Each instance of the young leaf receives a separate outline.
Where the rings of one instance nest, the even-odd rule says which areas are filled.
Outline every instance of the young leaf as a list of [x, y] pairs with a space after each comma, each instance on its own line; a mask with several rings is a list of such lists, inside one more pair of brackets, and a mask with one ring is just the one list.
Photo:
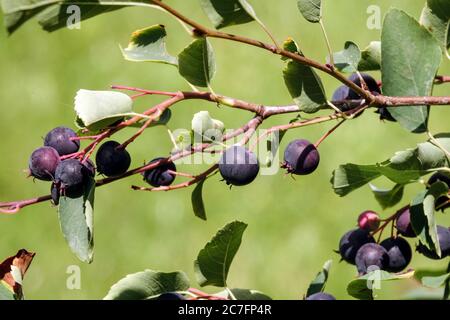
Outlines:
[[441, 287], [445, 285], [446, 281], [450, 279], [450, 273], [448, 273], [438, 276], [428, 276], [422, 277], [421, 282], [422, 280], [422, 285], [432, 288], [437, 288]]
[[[423, 27], [413, 18], [402, 11], [395, 9], [391, 9], [388, 13], [385, 18], [381, 37], [382, 41], [382, 72], [383, 94], [390, 96], [427, 96], [431, 95], [434, 79], [441, 61], [442, 53], [437, 40]], [[415, 133], [421, 133], [427, 131], [429, 106], [406, 106], [408, 107], [388, 108], [391, 115], [406, 129]]]
[[203, 191], [203, 187], [205, 180], [203, 180], [198, 183], [197, 184], [193, 192], [192, 191], [191, 200], [193, 209], [195, 216], [196, 216], [201, 219], [206, 221], [207, 220], [205, 207], [204, 205], [202, 193]]
[[209, 41], [205, 38], [200, 38], [195, 40], [179, 54], [178, 61], [179, 59], [179, 73], [190, 83], [196, 86], [203, 87], [208, 87], [215, 73], [215, 62], [214, 53]]
[[442, 19], [440, 16], [441, 12], [435, 12], [426, 4], [423, 10], [421, 15], [420, 20], [421, 25], [425, 27], [439, 42], [441, 46], [443, 51], [447, 51], [448, 43], [450, 20], [444, 17]]
[[229, 26], [242, 24], [254, 21], [253, 10], [249, 12], [247, 11], [248, 5], [245, 0], [200, 0], [200, 3], [205, 13], [211, 21], [216, 29], [220, 29]]
[[167, 292], [184, 291], [190, 287], [188, 276], [183, 272], [178, 272], [166, 273], [150, 270], [146, 270], [141, 272], [130, 274], [113, 285], [104, 299], [105, 300], [141, 300], [150, 298]]
[[324, 290], [326, 283], [328, 279], [329, 271], [331, 267], [332, 263], [332, 260], [327, 260], [323, 266], [322, 270], [317, 274], [315, 278], [310, 284], [308, 288], [306, 296], [308, 297], [309, 296], [313, 294], [321, 292]]
[[89, 263], [93, 261], [93, 215], [95, 184], [95, 180], [91, 179], [88, 184], [84, 187], [84, 191], [82, 195], [78, 197], [61, 196], [58, 211], [61, 229], [68, 244], [71, 249], [81, 261]]
[[372, 41], [361, 53], [361, 60], [359, 61], [358, 68], [359, 71], [377, 71], [381, 69], [381, 41]]
[[227, 287], [227, 277], [231, 263], [241, 244], [242, 236], [247, 226], [245, 223], [237, 221], [228, 224], [216, 233], [216, 234], [199, 253], [197, 259], [194, 264], [197, 280], [201, 287], [209, 285], [220, 287]]
[[298, 0], [297, 3], [299, 9], [303, 17], [308, 21], [312, 23], [317, 23], [321, 20], [322, 14], [321, 4], [322, 0]]
[[167, 51], [165, 39], [167, 35], [164, 25], [155, 25], [150, 27], [133, 32], [128, 47], [122, 50], [123, 55], [126, 60], [137, 62], [158, 62], [177, 66], [178, 63], [177, 58], [170, 55]]
[[28, 269], [36, 253], [29, 252], [24, 249], [20, 249], [16, 255], [9, 257], [0, 263], [0, 300], [23, 300], [23, 295], [22, 288], [24, 276]]
[[376, 185], [370, 184], [370, 187], [377, 201], [383, 209], [386, 209], [394, 206], [400, 202], [403, 196], [404, 189], [404, 185], [398, 184], [397, 184], [391, 189], [380, 189], [375, 186]]
[[352, 73], [358, 71], [358, 65], [361, 59], [361, 52], [359, 48], [355, 43], [349, 41], [344, 44], [344, 50], [333, 54], [334, 63], [336, 68], [342, 72], [347, 73]]
[[448, 188], [444, 182], [435, 182], [428, 190], [420, 192], [412, 202], [410, 207], [411, 217], [411, 223], [415, 233], [421, 242], [427, 246], [430, 250], [436, 252], [437, 256], [441, 256], [441, 250], [437, 235], [437, 226], [435, 216], [435, 201], [440, 197], [447, 194]]

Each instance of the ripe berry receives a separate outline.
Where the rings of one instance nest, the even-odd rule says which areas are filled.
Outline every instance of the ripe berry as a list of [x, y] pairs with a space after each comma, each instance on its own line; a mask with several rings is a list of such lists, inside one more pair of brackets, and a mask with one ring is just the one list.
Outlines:
[[380, 107], [374, 112], [380, 115], [380, 120], [386, 120], [392, 122], [397, 122], [397, 121], [391, 114], [386, 107]]
[[79, 140], [71, 140], [71, 138], [76, 138], [77, 135], [72, 129], [64, 127], [57, 127], [49, 132], [46, 136], [44, 141], [44, 145], [49, 147], [53, 147], [59, 154], [61, 156], [74, 153], [78, 151], [80, 146]]
[[54, 178], [56, 168], [60, 162], [60, 157], [58, 153], [54, 148], [48, 147], [42, 147], [35, 150], [32, 154], [29, 161], [29, 166], [30, 174], [37, 179], [46, 181], [50, 181]]
[[338, 87], [333, 94], [332, 99], [332, 101], [339, 101], [348, 100], [348, 97], [350, 89], [347, 86], [343, 85], [339, 87]]
[[358, 224], [359, 228], [364, 229], [369, 231], [373, 231], [377, 229], [379, 227], [380, 223], [380, 219], [377, 213], [373, 212], [375, 211], [365, 211], [360, 214], [358, 218]]
[[82, 162], [85, 167], [86, 167], [87, 171], [88, 174], [92, 177], [94, 177], [96, 172], [95, 166], [92, 160], [90, 159], [85, 160], [87, 161]]
[[384, 271], [389, 264], [389, 256], [387, 250], [383, 247], [375, 243], [367, 243], [360, 248], [357, 253], [355, 259], [356, 266], [358, 271], [360, 275], [365, 274], [372, 269], [378, 268]]
[[450, 256], [450, 229], [442, 226], [437, 225], [437, 234], [441, 250], [441, 257], [438, 256], [436, 252], [432, 251], [427, 247], [421, 243], [417, 246], [416, 250], [420, 253], [429, 258], [435, 260], [439, 260], [443, 259], [448, 256]]
[[[167, 186], [171, 185], [175, 179], [176, 176], [168, 171], [176, 171], [176, 167], [173, 162], [169, 162], [150, 170], [148, 170], [142, 173], [145, 181], [154, 187]], [[165, 158], [155, 158], [147, 164], [151, 164], [164, 159]]]
[[408, 207], [401, 213], [400, 213], [396, 219], [396, 223], [395, 224], [396, 228], [401, 235], [405, 237], [415, 238], [417, 236], [416, 235], [411, 224], [410, 215], [410, 208]]
[[310, 295], [305, 299], [308, 300], [336, 300], [336, 298], [332, 295], [327, 293], [321, 292]]
[[286, 168], [289, 173], [299, 175], [306, 175], [311, 173], [315, 171], [318, 166], [320, 161], [320, 157], [319, 153], [317, 149], [312, 143], [307, 140], [301, 139], [291, 141], [284, 151], [284, 163], [282, 164], [282, 168]]
[[[445, 173], [440, 172], [436, 172], [436, 173], [432, 175], [428, 181], [428, 184], [431, 185], [439, 181], [445, 183], [449, 189], [450, 187], [450, 175]], [[435, 208], [439, 208], [443, 211], [448, 208], [450, 207], [450, 203], [446, 203], [449, 201], [449, 196], [442, 196], [437, 199], [435, 203]]]
[[61, 193], [65, 195], [71, 196], [78, 196], [82, 194], [84, 185], [87, 180], [86, 178], [91, 174], [86, 166], [82, 164], [79, 160], [75, 159], [68, 159], [61, 162], [58, 166], [55, 173], [55, 183]]
[[235, 145], [226, 150], [223, 154], [219, 162], [219, 172], [228, 185], [241, 186], [249, 184], [257, 177], [259, 170], [259, 163], [255, 154], [243, 147]]
[[368, 243], [374, 243], [375, 241], [373, 237], [369, 233], [367, 230], [359, 229], [354, 229], [344, 234], [340, 240], [339, 247], [339, 252], [343, 260], [351, 264], [355, 264], [355, 258], [358, 250], [364, 245]]
[[[363, 79], [366, 84], [369, 91], [373, 93], [380, 94], [381, 92], [380, 88], [376, 80], [371, 76], [367, 74], [363, 73], [361, 75]], [[357, 86], [362, 87], [361, 80], [357, 73], [353, 73], [349, 78], [349, 80], [356, 84]], [[362, 98], [354, 91], [349, 89], [348, 100], [357, 100]]]
[[128, 169], [131, 163], [131, 158], [129, 154], [126, 150], [122, 148], [117, 148], [121, 145], [115, 141], [108, 141], [103, 144], [99, 149], [96, 155], [96, 163], [98, 172], [107, 176], [116, 176], [125, 173]]
[[186, 298], [182, 295], [178, 293], [172, 292], [167, 292], [169, 293], [164, 293], [157, 297], [156, 300], [186, 300]]
[[403, 238], [399, 237], [395, 238], [392, 237], [384, 240], [379, 244], [386, 249], [389, 257], [389, 262], [386, 268], [387, 271], [392, 272], [399, 272], [405, 269], [409, 264], [411, 260], [412, 256], [412, 251], [411, 247], [407, 241]]
[[59, 189], [55, 183], [52, 183], [51, 188], [51, 199], [52, 203], [56, 206], [59, 205], [60, 194]]

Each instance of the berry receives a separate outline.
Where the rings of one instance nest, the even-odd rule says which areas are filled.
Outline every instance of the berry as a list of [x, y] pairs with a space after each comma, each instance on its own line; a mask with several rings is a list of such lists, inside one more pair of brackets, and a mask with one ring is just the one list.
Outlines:
[[410, 208], [408, 207], [401, 213], [400, 213], [396, 219], [396, 223], [395, 224], [396, 228], [401, 235], [405, 237], [415, 238], [417, 236], [416, 235], [411, 224], [410, 215]]
[[91, 175], [88, 168], [84, 165], [77, 159], [68, 159], [61, 162], [58, 166], [55, 173], [55, 183], [58, 188], [60, 193], [70, 197], [75, 197], [79, 196], [83, 193], [84, 189], [84, 185], [87, 181], [87, 177]]
[[336, 300], [336, 298], [332, 295], [327, 293], [321, 292], [310, 295], [305, 299], [308, 300]]
[[46, 136], [44, 140], [44, 145], [49, 147], [53, 147], [59, 154], [61, 156], [71, 154], [76, 152], [79, 150], [80, 144], [79, 140], [71, 140], [71, 138], [75, 138], [78, 136], [72, 129], [64, 127], [57, 127], [49, 132]]
[[392, 122], [397, 122], [397, 121], [391, 114], [386, 107], [380, 107], [374, 112], [380, 115], [380, 120], [386, 120]]
[[[363, 73], [361, 73], [361, 75], [363, 79], [366, 84], [369, 91], [376, 94], [381, 94], [381, 91], [379, 86], [376, 80], [371, 76], [367, 74]], [[357, 73], [353, 73], [349, 78], [349, 80], [356, 84], [357, 86], [362, 87], [361, 80]], [[348, 96], [348, 100], [357, 100], [362, 98], [354, 91], [350, 89], [349, 92]]]
[[59, 205], [60, 193], [59, 189], [55, 183], [52, 183], [51, 188], [51, 199], [52, 203], [56, 206]]
[[169, 293], [164, 293], [157, 297], [156, 300], [186, 300], [186, 298], [182, 295], [178, 293], [174, 292], [167, 292]]
[[416, 249], [418, 252], [431, 259], [436, 260], [444, 259], [445, 257], [450, 256], [450, 229], [442, 226], [437, 225], [437, 234], [441, 250], [441, 257], [438, 256], [436, 252], [432, 251], [426, 247], [426, 246], [421, 243], [420, 242]]
[[94, 177], [96, 172], [95, 166], [92, 160], [90, 159], [88, 159], [84, 162], [82, 162], [83, 164], [86, 168], [89, 175], [89, 176]]
[[[173, 162], [169, 162], [150, 170], [148, 170], [142, 173], [145, 181], [154, 187], [167, 186], [171, 185], [175, 179], [176, 176], [168, 171], [176, 171], [176, 167]], [[166, 158], [155, 158], [147, 164], [151, 164]]]
[[254, 153], [241, 146], [235, 145], [226, 150], [223, 154], [219, 162], [219, 170], [221, 175], [228, 185], [241, 186], [249, 184], [255, 179], [259, 171], [259, 163], [257, 158]]
[[33, 152], [30, 158], [29, 163], [30, 175], [40, 180], [50, 181], [54, 178], [56, 168], [60, 162], [60, 157], [58, 153], [54, 148], [48, 147], [40, 147]]
[[99, 149], [96, 155], [96, 163], [98, 172], [107, 176], [116, 176], [125, 173], [128, 169], [131, 163], [131, 158], [129, 154], [126, 150], [122, 148], [117, 148], [121, 145], [115, 141], [108, 141], [103, 144]]
[[[428, 181], [428, 184], [431, 185], [439, 181], [445, 183], [450, 189], [450, 175], [445, 173], [437, 172], [436, 173], [432, 175]], [[450, 200], [448, 196], [442, 196], [437, 199], [435, 203], [435, 207], [438, 208], [443, 211], [448, 208], [450, 207], [450, 204], [446, 203]]]
[[373, 231], [377, 229], [379, 227], [380, 223], [380, 219], [378, 215], [378, 214], [373, 211], [365, 211], [359, 215], [358, 220], [358, 224], [359, 228], [364, 229], [369, 231]]
[[339, 247], [339, 252], [343, 260], [351, 264], [355, 264], [355, 258], [358, 250], [364, 245], [368, 243], [374, 243], [375, 241], [373, 237], [369, 233], [367, 230], [359, 229], [354, 229], [344, 234], [340, 240]]
[[299, 175], [306, 175], [311, 173], [315, 171], [318, 166], [320, 161], [320, 157], [319, 153], [317, 149], [312, 143], [307, 140], [301, 139], [291, 141], [284, 151], [284, 162], [281, 168], [286, 168], [289, 173]]
[[395, 238], [392, 237], [384, 240], [379, 244], [386, 249], [389, 257], [389, 262], [386, 268], [387, 271], [392, 272], [399, 272], [405, 269], [409, 264], [411, 260], [412, 256], [412, 251], [411, 247], [407, 241], [403, 238], [399, 237]]
[[333, 94], [332, 99], [332, 101], [340, 101], [347, 100], [349, 93], [350, 89], [347, 86], [343, 85], [339, 87], [338, 87]]
[[386, 249], [380, 245], [375, 243], [367, 243], [360, 248], [357, 253], [355, 259], [356, 266], [358, 271], [360, 275], [365, 274], [369, 271], [374, 270], [375, 268], [379, 269], [384, 270], [388, 267], [389, 263], [389, 257], [388, 253]]

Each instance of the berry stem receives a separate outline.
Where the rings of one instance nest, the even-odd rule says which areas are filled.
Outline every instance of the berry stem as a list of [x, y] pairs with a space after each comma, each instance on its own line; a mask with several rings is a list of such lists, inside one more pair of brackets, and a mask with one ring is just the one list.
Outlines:
[[315, 143], [315, 147], [318, 148], [321, 143], [327, 138], [338, 128], [347, 120], [345, 119], [344, 119], [339, 122], [331, 129], [326, 133]]

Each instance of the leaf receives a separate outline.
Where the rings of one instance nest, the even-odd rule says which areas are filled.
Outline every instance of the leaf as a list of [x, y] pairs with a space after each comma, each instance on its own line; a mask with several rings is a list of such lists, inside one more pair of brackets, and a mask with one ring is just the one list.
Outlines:
[[439, 256], [441, 256], [441, 250], [437, 235], [437, 226], [435, 216], [435, 201], [440, 197], [447, 194], [448, 190], [448, 186], [443, 182], [439, 181], [431, 185], [429, 189], [421, 192], [414, 198], [410, 205], [411, 221], [412, 226], [415, 233], [421, 242], [425, 244], [428, 248]]
[[450, 19], [443, 17], [442, 19], [440, 16], [441, 12], [439, 11], [435, 12], [426, 4], [422, 12], [420, 19], [420, 24], [426, 28], [439, 42], [441, 46], [443, 51], [447, 50], [449, 38], [449, 33]]
[[203, 287], [209, 285], [220, 287], [227, 287], [227, 277], [231, 263], [240, 246], [243, 234], [248, 225], [240, 221], [235, 221], [228, 224], [216, 233], [216, 234], [199, 253], [197, 259], [194, 264], [198, 283]]
[[381, 69], [381, 41], [372, 41], [361, 53], [361, 60], [359, 61], [358, 68], [359, 71], [377, 71]]
[[196, 86], [203, 87], [208, 87], [215, 73], [215, 62], [214, 53], [209, 41], [205, 38], [200, 38], [195, 40], [179, 54], [178, 58], [179, 64], [179, 73], [190, 83]]
[[225, 128], [224, 124], [220, 120], [214, 119], [211, 117], [208, 111], [201, 111], [193, 115], [191, 123], [191, 128], [193, 133], [195, 134], [194, 137], [195, 142], [209, 142], [220, 141]]
[[0, 263], [0, 300], [23, 300], [23, 295], [22, 288], [24, 275], [25, 275], [36, 253], [29, 252], [25, 249], [21, 249], [13, 256], [9, 257]]
[[167, 35], [164, 25], [156, 25], [133, 32], [128, 47], [122, 50], [123, 55], [126, 60], [137, 62], [159, 62], [177, 66], [178, 62], [176, 57], [171, 56], [167, 51], [165, 39]]
[[132, 113], [133, 100], [127, 95], [121, 92], [109, 91], [94, 91], [81, 89], [77, 93], [75, 100], [75, 109], [77, 116], [79, 125], [86, 127], [92, 131], [96, 131], [105, 128]]
[[[294, 101], [299, 107], [300, 111], [307, 113], [314, 113], [320, 110], [327, 102], [325, 92], [321, 80], [315, 71], [310, 67], [302, 64], [296, 61], [290, 60], [287, 64], [283, 71], [284, 80], [290, 94]], [[284, 47], [288, 50], [295, 50], [297, 54], [302, 54], [297, 45], [292, 39], [288, 39], [284, 44]]]
[[404, 186], [400, 184], [396, 184], [392, 189], [380, 189], [375, 186], [376, 185], [370, 184], [371, 189], [374, 194], [375, 198], [383, 209], [386, 209], [394, 206], [400, 202], [403, 196], [404, 188]]
[[450, 279], [450, 273], [448, 273], [438, 276], [426, 276], [421, 279], [423, 285], [427, 287], [434, 288], [438, 288], [444, 286], [447, 280]]
[[166, 273], [150, 270], [146, 270], [141, 272], [130, 274], [125, 277], [112, 286], [104, 300], [142, 300], [168, 292], [183, 291], [187, 290], [190, 286], [188, 276], [183, 272], [178, 272]]
[[58, 209], [59, 219], [62, 232], [69, 246], [81, 261], [89, 263], [93, 262], [93, 211], [94, 203], [95, 183], [95, 179], [90, 179], [89, 183], [84, 187], [84, 191], [82, 195], [78, 197], [61, 196]]
[[[393, 9], [388, 12], [385, 18], [382, 33], [382, 72], [383, 94], [389, 96], [431, 96], [434, 79], [441, 61], [442, 53], [437, 41], [424, 27], [420, 26], [416, 20], [400, 10]], [[427, 130], [429, 111], [429, 106], [407, 106], [403, 107], [387, 108], [392, 116], [406, 129], [415, 133], [421, 133]]]
[[[417, 152], [417, 156], [422, 165], [422, 169], [425, 170], [433, 169], [434, 168], [445, 167], [449, 166], [449, 160], [444, 152], [438, 147], [430, 142], [427, 142], [418, 144]], [[449, 152], [450, 148], [447, 148], [443, 147]]]
[[193, 192], [192, 193], [191, 200], [193, 209], [195, 216], [199, 217], [201, 219], [206, 221], [207, 220], [205, 207], [204, 205], [203, 196], [202, 198], [203, 187], [205, 180], [201, 180], [203, 181], [198, 182]]
[[323, 292], [325, 286], [328, 279], [329, 270], [330, 270], [332, 264], [332, 260], [327, 260], [323, 266], [322, 270], [317, 274], [315, 278], [310, 284], [308, 288], [306, 296], [308, 297], [309, 296], [316, 293]]
[[304, 18], [308, 21], [312, 23], [317, 23], [321, 20], [322, 16], [321, 7], [321, 0], [298, 0], [297, 3], [300, 12]]
[[358, 65], [361, 59], [361, 52], [359, 48], [355, 43], [349, 41], [344, 44], [344, 50], [333, 54], [334, 63], [336, 68], [342, 72], [349, 73], [358, 72]]
[[381, 289], [382, 283], [384, 281], [390, 281], [397, 280], [406, 279], [410, 278], [414, 276], [414, 271], [412, 270], [399, 274], [394, 274], [381, 270], [374, 270], [350, 282], [347, 287], [347, 291], [349, 295], [357, 299], [364, 300], [374, 300], [374, 295], [373, 293], [374, 289]]
[[[234, 296], [237, 300], [259, 301], [268, 300], [272, 300], [269, 296], [256, 290], [248, 289], [232, 288], [234, 289], [230, 289]], [[228, 290], [224, 290], [220, 292], [213, 295], [219, 297], [221, 297], [226, 299], [230, 299], [229, 293]]]
[[[252, 13], [253, 10], [249, 12], [246, 10], [248, 5], [245, 0], [241, 1], [237, 0], [199, 0], [203, 10], [213, 24], [216, 29], [220, 29], [229, 26], [243, 24], [254, 21]], [[243, 5], [244, 2], [247, 6]]]
[[381, 175], [376, 165], [366, 165], [346, 164], [340, 166], [335, 170], [333, 171], [333, 175], [331, 181], [335, 193], [342, 197], [346, 195], [352, 191], [363, 186], [373, 180], [377, 178]]

